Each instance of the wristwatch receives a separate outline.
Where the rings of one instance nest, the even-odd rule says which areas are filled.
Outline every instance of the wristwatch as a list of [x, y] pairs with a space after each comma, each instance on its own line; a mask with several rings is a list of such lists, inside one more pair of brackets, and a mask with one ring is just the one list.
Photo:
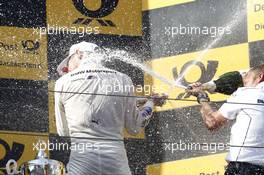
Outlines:
[[210, 99], [207, 93], [203, 92], [205, 93], [198, 93], [197, 97], [197, 101], [200, 105], [201, 103], [202, 102], [210, 102]]

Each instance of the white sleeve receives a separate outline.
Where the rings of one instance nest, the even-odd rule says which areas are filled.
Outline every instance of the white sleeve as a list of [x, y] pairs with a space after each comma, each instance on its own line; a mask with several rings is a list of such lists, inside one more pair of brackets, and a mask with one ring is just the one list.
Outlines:
[[237, 118], [236, 117], [241, 110], [243, 106], [244, 105], [238, 104], [236, 103], [240, 103], [244, 100], [241, 99], [241, 97], [240, 93], [236, 91], [236, 93], [235, 91], [227, 101], [227, 103], [224, 103], [219, 110], [219, 111], [225, 118], [229, 120], [233, 120]]
[[[152, 101], [148, 101], [142, 108], [142, 109], [137, 108], [136, 103], [137, 99], [134, 97], [126, 97], [126, 100], [124, 106], [125, 123], [125, 127], [128, 133], [134, 135], [138, 134], [144, 127], [145, 126], [145, 122], [151, 117], [153, 109], [153, 103]], [[133, 84], [130, 78], [128, 77], [126, 81], [125, 79], [125, 85], [129, 86], [133, 86]], [[125, 93], [129, 96], [133, 96], [135, 94], [134, 93], [131, 89], [131, 91]]]
[[63, 104], [61, 100], [61, 95], [60, 91], [62, 91], [62, 86], [58, 80], [55, 85], [55, 92], [54, 96], [55, 106], [55, 115], [56, 125], [57, 131], [60, 136], [69, 136], [69, 131], [67, 122], [64, 108]]

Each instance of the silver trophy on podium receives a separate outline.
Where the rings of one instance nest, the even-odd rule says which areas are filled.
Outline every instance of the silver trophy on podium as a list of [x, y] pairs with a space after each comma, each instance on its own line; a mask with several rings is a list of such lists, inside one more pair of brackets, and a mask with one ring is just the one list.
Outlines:
[[36, 159], [28, 161], [29, 162], [23, 163], [20, 167], [20, 174], [23, 175], [65, 175], [66, 173], [64, 164], [61, 162], [56, 160], [48, 159], [46, 153], [43, 151], [45, 150], [39, 150], [38, 155], [37, 153]]

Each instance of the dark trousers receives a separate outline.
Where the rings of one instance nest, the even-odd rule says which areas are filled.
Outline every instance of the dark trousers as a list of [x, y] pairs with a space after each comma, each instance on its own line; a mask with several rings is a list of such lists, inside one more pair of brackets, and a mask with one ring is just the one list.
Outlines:
[[226, 169], [225, 174], [226, 175], [264, 175], [264, 167], [259, 166], [244, 162], [229, 162], [229, 163]]

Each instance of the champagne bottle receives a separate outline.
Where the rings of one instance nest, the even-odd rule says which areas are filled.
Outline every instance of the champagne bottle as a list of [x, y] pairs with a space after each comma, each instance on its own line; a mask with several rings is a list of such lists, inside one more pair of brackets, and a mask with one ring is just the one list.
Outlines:
[[233, 72], [228, 72], [222, 75], [217, 79], [203, 84], [201, 85], [203, 90], [205, 90], [211, 93], [215, 93], [216, 92], [228, 95], [230, 95], [238, 89], [238, 88], [243, 86], [243, 82], [242, 75], [246, 72], [244, 71], [231, 71]]

